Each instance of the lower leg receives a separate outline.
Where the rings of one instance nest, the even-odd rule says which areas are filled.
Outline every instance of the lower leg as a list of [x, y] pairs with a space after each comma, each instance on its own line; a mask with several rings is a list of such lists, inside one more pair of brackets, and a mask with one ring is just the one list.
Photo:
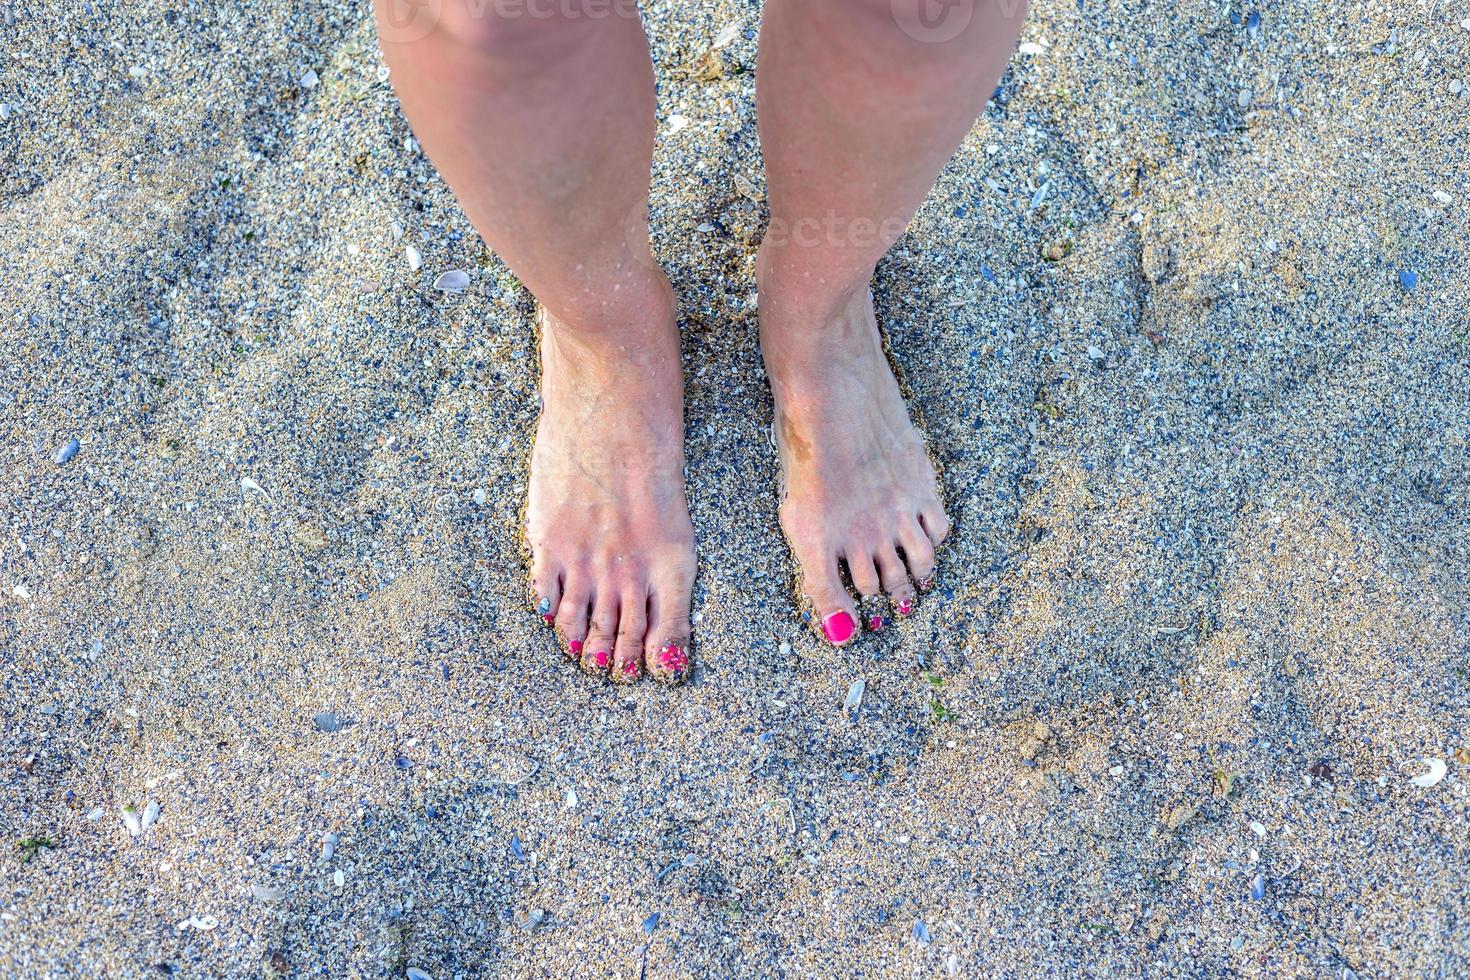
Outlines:
[[645, 36], [632, 1], [511, 13], [479, 0], [446, 0], [437, 22], [403, 28], [395, 19], [408, 0], [376, 0], [382, 46], [397, 93], [417, 136], [483, 237], [536, 296], [542, 309], [542, 411], [532, 460], [527, 522], [538, 605], [587, 669], [625, 681], [646, 670], [668, 679], [685, 673], [693, 544], [683, 485], [682, 388], [672, 290], [649, 254], [646, 210], [654, 124], [653, 75]]
[[781, 518], [803, 570], [804, 585], [831, 641], [850, 639], [855, 608], [840, 579], [839, 560], [847, 565], [854, 587], [865, 597], [887, 592], [901, 616], [912, 606], [911, 578], [924, 583], [933, 570], [934, 550], [949, 530], [932, 465], [910, 420], [883, 350], [867, 288], [877, 262], [904, 230], [941, 169], [980, 113], [1011, 51], [1025, 11], [1025, 0], [965, 0], [938, 8], [951, 21], [936, 38], [919, 17], [931, 0], [767, 0], [761, 32], [757, 97], [772, 220], [758, 257], [762, 348], [775, 397], [785, 491]]

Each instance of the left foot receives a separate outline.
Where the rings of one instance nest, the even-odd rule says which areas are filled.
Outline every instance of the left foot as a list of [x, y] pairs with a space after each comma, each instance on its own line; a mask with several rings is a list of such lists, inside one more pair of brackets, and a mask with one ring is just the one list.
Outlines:
[[[839, 647], [853, 640], [860, 625], [880, 630], [891, 615], [908, 616], [915, 600], [914, 582], [926, 589], [934, 569], [935, 549], [949, 533], [950, 522], [940, 501], [936, 474], [921, 436], [911, 421], [886, 356], [866, 282], [832, 299], [816, 296], [806, 281], [784, 282], [757, 256], [761, 347], [775, 402], [776, 436], [784, 483], [779, 518], [802, 570], [803, 585], [826, 640]], [[842, 582], [838, 562], [846, 563], [853, 586], [864, 599], [861, 615]]]

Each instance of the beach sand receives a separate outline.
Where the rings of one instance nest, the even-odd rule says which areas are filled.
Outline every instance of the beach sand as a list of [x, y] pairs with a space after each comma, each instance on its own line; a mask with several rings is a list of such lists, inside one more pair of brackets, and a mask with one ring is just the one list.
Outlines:
[[[518, 528], [537, 393], [531, 298], [480, 241], [414, 143], [385, 78], [366, 4], [7, 3], [0, 11], [0, 659], [1, 971], [10, 976], [572, 976], [1249, 975], [1343, 977], [1470, 975], [1470, 275], [1470, 10], [1459, 4], [1038, 2], [1001, 88], [874, 282], [881, 322], [938, 461], [957, 530], [914, 617], [840, 652], [825, 647], [793, 611], [793, 564], [777, 525], [770, 399], [757, 354], [751, 262], [765, 216], [753, 101], [757, 4], [714, 0], [649, 5], [661, 111], [652, 209], [656, 250], [680, 294], [688, 400], [689, 492], [699, 543], [694, 681], [680, 690], [591, 682], [566, 661], [530, 606]], [[461, 294], [432, 288], [451, 269], [470, 275]], [[134, 838], [120, 808], [159, 815]]]

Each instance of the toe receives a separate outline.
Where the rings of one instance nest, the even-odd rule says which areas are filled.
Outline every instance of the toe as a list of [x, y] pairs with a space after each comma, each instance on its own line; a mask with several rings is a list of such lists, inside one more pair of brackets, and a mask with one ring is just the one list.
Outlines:
[[619, 608], [618, 593], [608, 590], [599, 592], [593, 603], [593, 610], [586, 640], [581, 653], [581, 666], [589, 673], [606, 677], [610, 668], [619, 620]]
[[650, 618], [645, 643], [645, 665], [651, 677], [665, 683], [679, 683], [687, 679], [691, 670], [690, 641], [691, 634], [690, 607], [693, 578], [693, 566], [685, 563], [667, 570], [653, 583], [649, 606]]
[[569, 655], [575, 659], [580, 660], [587, 636], [589, 613], [591, 602], [590, 589], [583, 583], [578, 582], [574, 577], [569, 577], [555, 614], [556, 625]]
[[881, 596], [883, 590], [881, 580], [870, 548], [854, 545], [845, 551], [845, 559], [853, 585], [859, 595], [858, 609], [861, 623], [872, 631], [881, 630], [884, 624], [882, 613], [884, 603]]
[[933, 506], [925, 508], [919, 513], [919, 521], [934, 548], [938, 548], [949, 535], [951, 528], [951, 522], [943, 507], [936, 502]]
[[856, 610], [851, 598], [842, 584], [835, 554], [829, 554], [824, 559], [813, 555], [802, 561], [804, 588], [811, 601], [824, 638], [835, 646], [844, 646], [856, 636]]
[[533, 603], [537, 613], [548, 625], [554, 623], [562, 593], [561, 583], [562, 573], [561, 568], [545, 564], [538, 564], [532, 574]]
[[935, 565], [935, 556], [933, 543], [918, 520], [900, 530], [899, 542], [905, 557], [909, 573], [922, 590], [929, 588]]
[[894, 546], [890, 545], [877, 552], [875, 559], [884, 592], [888, 595], [893, 612], [902, 617], [906, 617], [912, 613], [914, 593], [907, 571]]
[[623, 682], [635, 680], [640, 670], [647, 627], [647, 594], [645, 590], [639, 589], [626, 592], [622, 595], [618, 629], [615, 640], [611, 670], [611, 676], [614, 681]]

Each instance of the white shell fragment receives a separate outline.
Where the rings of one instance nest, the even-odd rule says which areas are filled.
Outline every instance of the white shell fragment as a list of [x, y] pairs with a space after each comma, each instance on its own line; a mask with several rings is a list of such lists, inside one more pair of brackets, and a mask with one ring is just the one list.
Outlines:
[[865, 692], [865, 678], [859, 678], [849, 687], [843, 706], [843, 711], [850, 716], [855, 714], [859, 707]]
[[1451, 194], [1442, 190], [1435, 190], [1432, 195], [1435, 201], [1443, 205], [1448, 205], [1452, 203], [1453, 199]]
[[411, 271], [418, 271], [422, 265], [422, 256], [420, 250], [411, 244], [405, 247], [405, 255]]
[[250, 887], [251, 894], [258, 900], [266, 902], [279, 902], [285, 897], [284, 893], [281, 889], [261, 884], [252, 884]]
[[688, 126], [689, 122], [688, 118], [679, 114], [673, 114], [668, 117], [667, 126], [667, 130], [670, 135], [676, 134]]
[[160, 807], [157, 801], [150, 800], [143, 812], [140, 819], [140, 832], [146, 832], [157, 820], [160, 814]]
[[135, 837], [141, 835], [142, 831], [141, 819], [137, 811], [130, 806], [122, 807], [121, 815], [123, 822], [131, 835]]
[[335, 885], [339, 888], [343, 887], [345, 883], [345, 874], [343, 870], [339, 869], [333, 872], [333, 880]]
[[308, 90], [313, 89], [319, 84], [320, 80], [317, 72], [313, 69], [308, 69], [301, 77], [298, 84], [303, 88]]
[[713, 43], [712, 47], [717, 50], [725, 47], [732, 43], [739, 37], [742, 26], [741, 21], [733, 21], [724, 27], [716, 37]]
[[469, 286], [470, 280], [469, 275], [461, 270], [450, 270], [437, 277], [433, 285], [435, 289], [444, 292], [461, 292]]
[[578, 804], [578, 796], [574, 789], [569, 789], [566, 796], [565, 807], [567, 811], [571, 811], [575, 810]]
[[1447, 765], [1443, 760], [1436, 758], [1423, 758], [1419, 762], [1428, 768], [1422, 775], [1414, 777], [1410, 780], [1414, 785], [1423, 788], [1432, 787], [1440, 782], [1445, 776], [1447, 772]]
[[176, 928], [181, 931], [188, 929], [194, 929], [200, 931], [211, 931], [219, 926], [218, 918], [211, 915], [204, 916], [191, 916], [177, 923]]
[[1018, 53], [1023, 55], [1036, 56], [1044, 53], [1045, 49], [1042, 45], [1035, 42], [1024, 42], [1018, 46]]
[[1267, 831], [1264, 825], [1258, 821], [1251, 821], [1249, 825], [1250, 830], [1257, 836], [1263, 838], [1266, 836]]

